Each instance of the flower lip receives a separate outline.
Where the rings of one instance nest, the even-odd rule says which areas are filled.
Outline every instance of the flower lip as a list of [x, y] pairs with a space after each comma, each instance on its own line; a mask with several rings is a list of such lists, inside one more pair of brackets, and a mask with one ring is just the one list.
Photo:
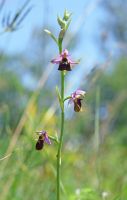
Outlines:
[[59, 65], [59, 66], [58, 70], [63, 71], [63, 70], [70, 71], [71, 71], [71, 67], [70, 63], [69, 63], [67, 58], [65, 58], [67, 57], [63, 58]]
[[81, 102], [82, 99], [76, 99], [74, 102], [74, 110], [75, 112], [79, 112], [81, 109], [81, 105], [82, 107]]
[[39, 138], [36, 144], [36, 150], [40, 150], [43, 149], [44, 145], [44, 141], [41, 137], [40, 135]]

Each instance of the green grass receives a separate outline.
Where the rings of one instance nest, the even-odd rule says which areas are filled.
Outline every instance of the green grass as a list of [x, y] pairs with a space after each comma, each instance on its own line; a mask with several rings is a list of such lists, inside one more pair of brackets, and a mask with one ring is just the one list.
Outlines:
[[[127, 200], [127, 161], [126, 157], [127, 153], [127, 148], [122, 146], [118, 144], [116, 139], [112, 136], [107, 138], [105, 142], [101, 146], [98, 156], [97, 158], [96, 153], [89, 143], [83, 146], [82, 144], [77, 147], [70, 143], [70, 147], [67, 143], [64, 147], [62, 159], [62, 182], [63, 186], [62, 199], [66, 199], [73, 200], [78, 199], [79, 195], [81, 200], [98, 200], [102, 199], [102, 193], [107, 192], [108, 196], [104, 199], [113, 200], [117, 199], [120, 200]], [[39, 152], [35, 150], [35, 141], [31, 134], [31, 138], [26, 134], [20, 136], [12, 154], [7, 158], [0, 161], [0, 186], [1, 200], [19, 200], [23, 199], [27, 200], [31, 199], [32, 200], [36, 199], [41, 200], [55, 200], [56, 182], [55, 184], [56, 172], [55, 168], [56, 164], [56, 150], [55, 145], [49, 146], [45, 145], [45, 149], [43, 151]], [[0, 142], [1, 149], [1, 153], [0, 157], [2, 158], [7, 147], [12, 137], [7, 136], [11, 138], [2, 138]]]

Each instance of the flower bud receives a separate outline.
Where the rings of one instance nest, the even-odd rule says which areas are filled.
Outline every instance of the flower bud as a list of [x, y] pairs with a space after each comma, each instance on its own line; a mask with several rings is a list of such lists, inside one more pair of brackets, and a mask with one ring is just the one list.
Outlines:
[[57, 19], [59, 26], [60, 24], [61, 29], [65, 29], [66, 25], [66, 23], [62, 18], [58, 16]]
[[66, 10], [65, 9], [63, 20], [68, 21], [70, 17], [72, 14], [73, 13], [70, 13]]

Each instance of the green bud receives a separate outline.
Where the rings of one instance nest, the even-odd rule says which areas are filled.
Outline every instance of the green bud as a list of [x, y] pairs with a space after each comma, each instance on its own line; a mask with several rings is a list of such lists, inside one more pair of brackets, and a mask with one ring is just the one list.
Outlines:
[[58, 16], [57, 19], [59, 26], [60, 24], [61, 29], [65, 29], [66, 25], [66, 23], [62, 18]]
[[50, 33], [52, 32], [47, 29], [44, 29], [44, 33], [45, 32], [49, 35], [51, 36], [52, 33]]
[[69, 13], [66, 9], [64, 12], [64, 15], [63, 20], [68, 21], [70, 18], [72, 14], [73, 13]]

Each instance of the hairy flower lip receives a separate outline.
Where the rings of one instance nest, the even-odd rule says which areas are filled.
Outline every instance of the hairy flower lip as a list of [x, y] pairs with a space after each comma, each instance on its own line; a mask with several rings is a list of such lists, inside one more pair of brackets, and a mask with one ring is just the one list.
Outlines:
[[59, 64], [59, 66], [58, 70], [63, 71], [63, 70], [70, 71], [71, 71], [71, 69], [72, 65], [77, 64], [80, 62], [74, 61], [72, 60], [69, 53], [67, 49], [64, 49], [60, 55], [56, 58], [51, 60], [51, 63], [55, 64]]

